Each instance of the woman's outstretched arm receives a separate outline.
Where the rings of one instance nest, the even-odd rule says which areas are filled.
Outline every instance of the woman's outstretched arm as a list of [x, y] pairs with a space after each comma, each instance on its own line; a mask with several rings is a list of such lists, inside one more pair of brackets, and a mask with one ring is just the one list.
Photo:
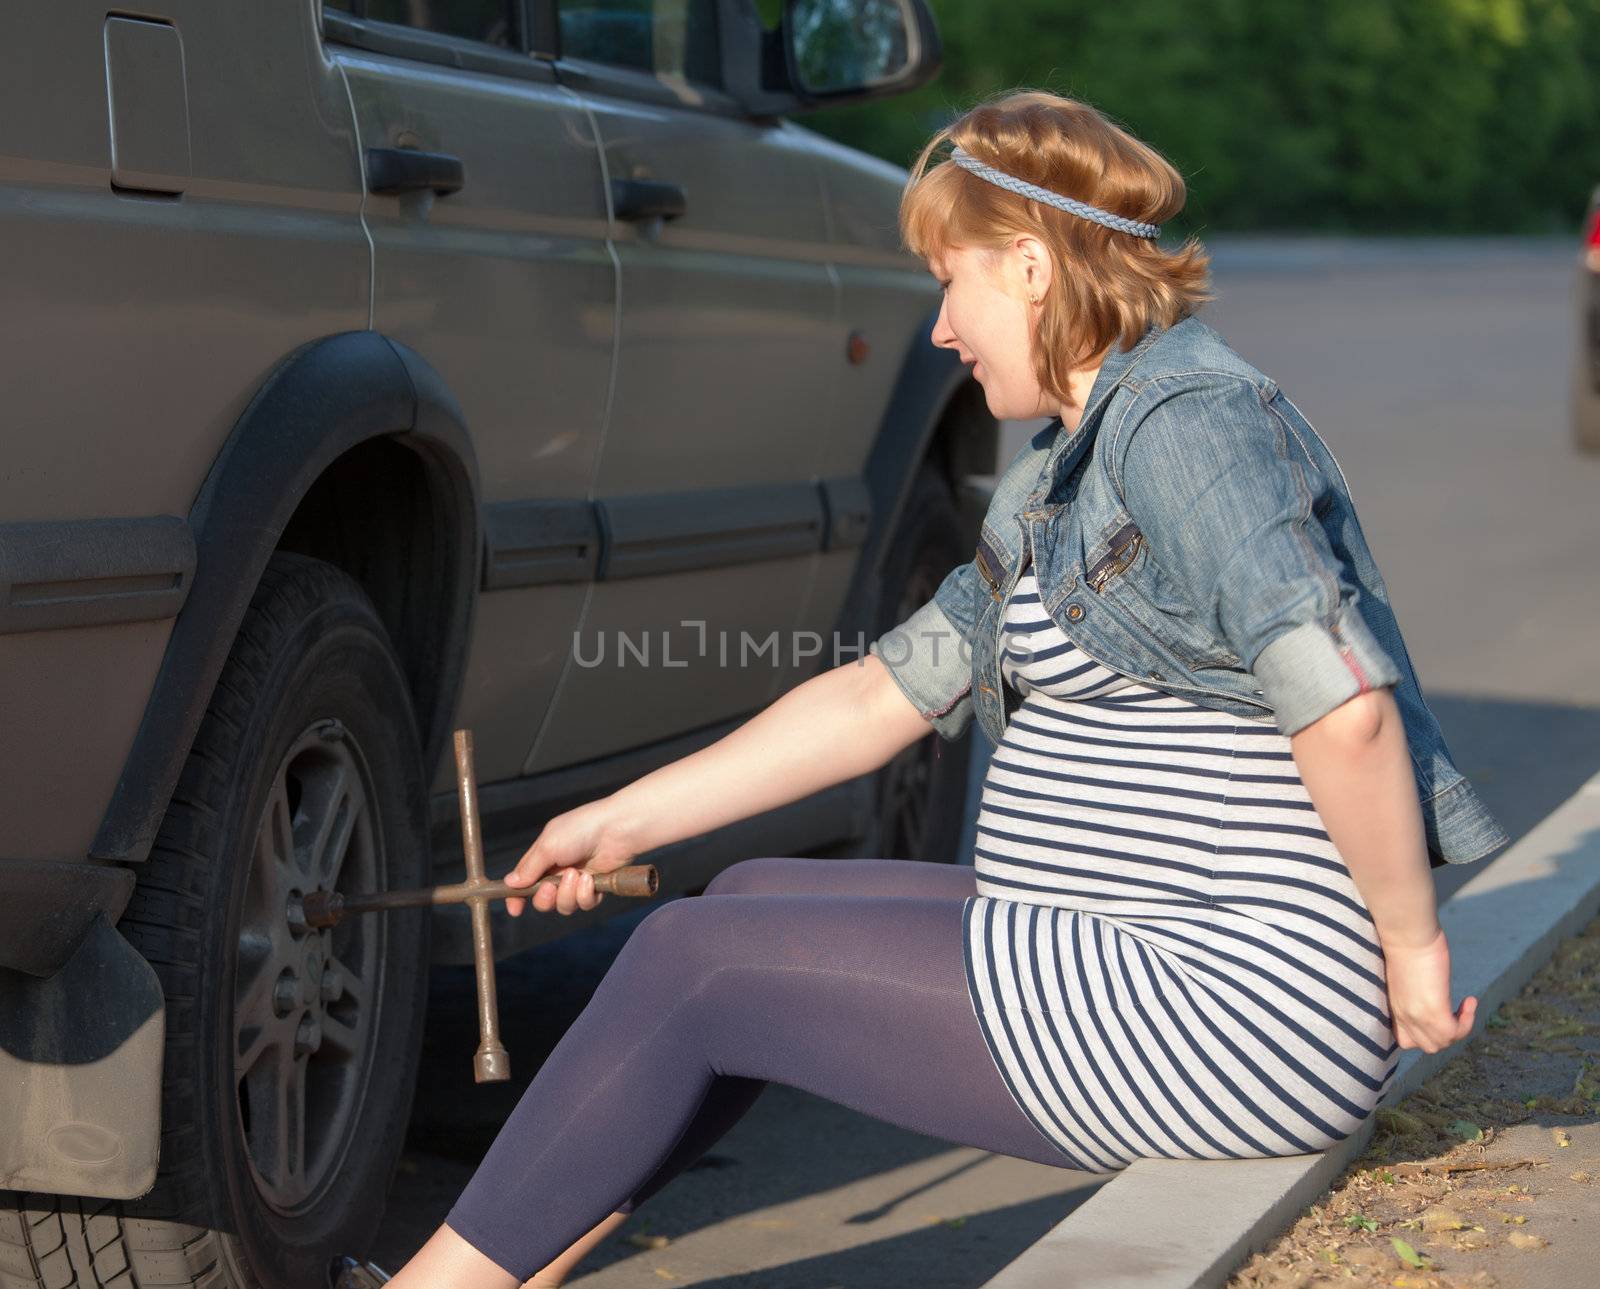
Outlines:
[[781, 806], [880, 768], [907, 746], [933, 729], [899, 690], [881, 659], [868, 655], [862, 661], [843, 664], [801, 683], [717, 742], [642, 777], [612, 795], [612, 808], [623, 829], [644, 850], [705, 833], [719, 827]]
[[[640, 777], [616, 792], [551, 819], [505, 880], [516, 886], [530, 884], [558, 865], [576, 868], [559, 890], [544, 886], [532, 897], [539, 910], [568, 913], [597, 904], [591, 882], [575, 870], [606, 872], [622, 866], [637, 855], [779, 807], [883, 766], [906, 747], [934, 729], [899, 688], [884, 663], [873, 654], [818, 674], [789, 691], [717, 742]], [[507, 912], [519, 916], [525, 901], [508, 896]]]
[[1457, 1013], [1451, 1008], [1448, 945], [1438, 920], [1435, 889], [1425, 844], [1421, 811], [1400, 712], [1388, 686], [1360, 693], [1291, 735], [1291, 749], [1302, 779], [1373, 918], [1385, 959], [1391, 1013], [1398, 1045], [1436, 1052], [1471, 1033], [1477, 998], [1468, 996]]

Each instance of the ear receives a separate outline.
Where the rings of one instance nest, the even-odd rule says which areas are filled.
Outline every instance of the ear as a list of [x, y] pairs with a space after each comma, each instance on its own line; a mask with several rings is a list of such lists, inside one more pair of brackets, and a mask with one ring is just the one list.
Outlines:
[[1018, 257], [1018, 264], [1025, 296], [1035, 303], [1042, 301], [1052, 285], [1054, 267], [1052, 259], [1044, 243], [1038, 238], [1030, 234], [1017, 234], [1012, 243]]

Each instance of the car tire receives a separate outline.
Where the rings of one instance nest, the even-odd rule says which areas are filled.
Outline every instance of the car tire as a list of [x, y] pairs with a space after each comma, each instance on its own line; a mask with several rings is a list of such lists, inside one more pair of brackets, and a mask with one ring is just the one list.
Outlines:
[[[934, 732], [912, 744], [877, 772], [875, 827], [867, 843], [873, 856], [965, 863], [966, 857], [958, 853], [963, 831], [972, 738], [971, 729], [953, 742]], [[946, 479], [932, 464], [921, 465], [883, 572], [877, 637], [908, 619], [915, 610], [928, 602], [949, 572], [971, 557], [964, 544], [961, 514]]]
[[411, 1112], [427, 993], [428, 909], [351, 917], [323, 931], [296, 923], [296, 891], [414, 888], [427, 882], [426, 778], [404, 671], [372, 603], [352, 577], [324, 561], [282, 552], [272, 557], [241, 626], [120, 929], [157, 970], [167, 1004], [160, 1162], [155, 1188], [135, 1201], [15, 1195], [0, 1219], [0, 1286], [205, 1286], [209, 1289], [305, 1289], [325, 1285], [333, 1256], [364, 1251], [376, 1234]]

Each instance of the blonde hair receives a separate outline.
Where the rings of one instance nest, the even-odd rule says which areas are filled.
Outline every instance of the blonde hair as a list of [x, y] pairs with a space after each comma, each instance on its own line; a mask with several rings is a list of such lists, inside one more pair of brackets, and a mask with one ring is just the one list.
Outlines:
[[1019, 232], [1039, 237], [1054, 259], [1053, 283], [1043, 302], [1034, 339], [1034, 366], [1040, 389], [1070, 405], [1068, 374], [1117, 342], [1121, 350], [1131, 349], [1153, 322], [1164, 328], [1184, 318], [1208, 300], [1209, 255], [1193, 236], [1175, 250], [1003, 189], [945, 160], [928, 169], [931, 152], [946, 140], [1008, 174], [1136, 220], [1159, 224], [1181, 212], [1187, 193], [1182, 177], [1166, 159], [1085, 102], [1044, 90], [1007, 91], [972, 108], [936, 134], [920, 152], [902, 196], [899, 215], [902, 241], [926, 262], [951, 247], [1001, 249]]

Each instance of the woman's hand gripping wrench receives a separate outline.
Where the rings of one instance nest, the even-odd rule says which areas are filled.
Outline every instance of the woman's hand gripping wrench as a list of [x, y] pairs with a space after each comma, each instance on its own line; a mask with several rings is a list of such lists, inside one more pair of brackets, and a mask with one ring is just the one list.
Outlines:
[[[346, 915], [417, 906], [467, 903], [470, 907], [481, 1041], [474, 1060], [474, 1077], [478, 1083], [509, 1079], [509, 1057], [499, 1038], [498, 1010], [489, 902], [510, 896], [527, 897], [541, 884], [559, 885], [560, 874], [549, 875], [528, 886], [509, 887], [504, 881], [486, 879], [480, 830], [471, 731], [458, 728], [454, 740], [463, 845], [467, 878], [463, 883], [406, 890], [347, 894], [336, 891], [318, 891], [305, 896], [299, 905], [306, 927], [333, 927]], [[593, 876], [596, 891], [628, 896], [653, 896], [658, 888], [658, 873], [654, 864], [631, 865]]]

